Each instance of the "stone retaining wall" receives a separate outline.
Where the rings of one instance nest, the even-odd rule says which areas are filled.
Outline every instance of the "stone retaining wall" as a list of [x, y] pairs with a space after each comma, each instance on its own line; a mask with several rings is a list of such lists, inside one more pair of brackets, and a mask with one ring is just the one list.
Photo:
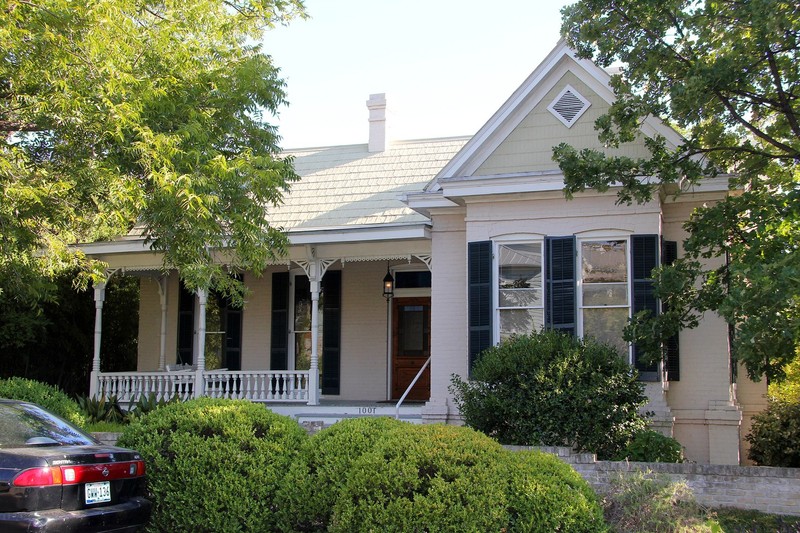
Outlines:
[[[600, 495], [607, 491], [611, 481], [629, 473], [638, 472], [650, 472], [656, 475], [664, 475], [675, 481], [684, 481], [693, 492], [698, 503], [708, 507], [730, 507], [778, 514], [800, 516], [800, 469], [744, 466], [656, 463], [597, 461], [593, 454], [577, 454], [566, 448], [539, 447], [534, 449], [554, 454], [569, 464], [586, 479]], [[508, 449], [531, 449], [527, 447], [512, 447]]]

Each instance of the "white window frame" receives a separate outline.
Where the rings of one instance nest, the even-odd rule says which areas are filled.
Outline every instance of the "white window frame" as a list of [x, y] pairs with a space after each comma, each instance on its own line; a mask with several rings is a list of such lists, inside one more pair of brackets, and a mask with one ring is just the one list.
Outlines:
[[[545, 242], [544, 238], [531, 236], [530, 238], [516, 238], [512, 240], [499, 239], [493, 241], [492, 297], [493, 321], [493, 345], [499, 344], [501, 339], [501, 323], [500, 316], [502, 310], [513, 309], [541, 309], [544, 324], [545, 304], [546, 296], [545, 294], [546, 266], [544, 258], [545, 254]], [[536, 306], [520, 307], [500, 307], [500, 288], [499, 284], [500, 274], [500, 250], [501, 246], [523, 245], [531, 245], [538, 244], [540, 249], [541, 265], [540, 305]]]
[[[584, 338], [584, 324], [583, 313], [584, 309], [595, 309], [628, 308], [627, 317], [630, 321], [633, 306], [632, 281], [632, 252], [630, 234], [594, 234], [585, 236], [576, 236], [577, 259], [576, 270], [576, 333], [580, 338]], [[626, 280], [624, 284], [627, 296], [627, 305], [596, 305], [584, 306], [583, 299], [584, 288], [583, 271], [583, 244], [591, 242], [602, 242], [605, 241], [624, 241], [626, 248]], [[627, 361], [629, 365], [633, 365], [633, 352], [631, 343], [627, 343]]]

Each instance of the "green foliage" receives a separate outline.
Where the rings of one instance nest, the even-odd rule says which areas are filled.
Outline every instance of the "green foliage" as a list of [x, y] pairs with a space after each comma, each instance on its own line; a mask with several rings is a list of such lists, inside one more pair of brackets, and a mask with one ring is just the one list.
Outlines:
[[782, 467], [800, 467], [800, 398], [796, 398], [792, 401], [770, 400], [766, 409], [754, 416], [751, 431], [745, 438], [750, 443], [749, 458], [759, 465]]
[[14, 377], [0, 380], [0, 397], [5, 398], [21, 400], [36, 404], [80, 428], [86, 427], [88, 421], [78, 404], [57, 387], [32, 380]]
[[756, 511], [742, 510], [731, 508], [722, 508], [716, 510], [712, 513], [714, 521], [718, 523], [720, 527], [719, 531], [726, 533], [744, 533], [759, 532], [784, 533], [795, 533], [800, 530], [800, 517], [768, 514]]
[[800, 42], [800, 13], [793, 2], [723, 0], [695, 3], [672, 0], [583, 0], [563, 9], [562, 34], [581, 57], [593, 58], [601, 67], [621, 62], [624, 71], [611, 79], [617, 102], [596, 123], [600, 141], [611, 150], [635, 139], [642, 119], [650, 115], [664, 118], [687, 135], [681, 146], [671, 147], [661, 136], [645, 140], [651, 156], [639, 159], [614, 156], [613, 151], [577, 150], [564, 144], [554, 148], [554, 156], [564, 173], [568, 196], [587, 187], [605, 191], [619, 182], [618, 201], [625, 203], [647, 201], [658, 190], [678, 195], [711, 178], [725, 179], [738, 193], [696, 208], [686, 226], [688, 233], [683, 256], [673, 266], [661, 268], [656, 276], [656, 294], [670, 309], [658, 317], [638, 316], [625, 335], [658, 360], [663, 342], [681, 328], [695, 327], [706, 310], [716, 311], [735, 327], [734, 356], [745, 365], [750, 378], [780, 380], [800, 341], [800, 97]]
[[798, 349], [796, 358], [784, 367], [785, 380], [772, 382], [768, 385], [768, 394], [770, 398], [774, 400], [791, 402], [800, 400], [800, 349]]
[[633, 472], [624, 474], [612, 481], [608, 495], [604, 498], [604, 509], [606, 520], [614, 531], [633, 532], [671, 533], [676, 532], [717, 532], [721, 530], [713, 522], [707, 519], [706, 510], [697, 504], [691, 491], [684, 482], [673, 483], [665, 476], [659, 476], [651, 473]]
[[454, 375], [451, 388], [460, 411], [468, 425], [483, 432], [505, 444], [568, 446], [579, 450], [592, 452], [603, 458], [614, 457], [647, 422], [638, 411], [646, 402], [643, 387], [630, 367], [611, 347], [552, 331], [516, 337], [484, 351], [474, 367], [470, 382]]
[[118, 441], [119, 445], [137, 449], [146, 460], [150, 498], [154, 503], [154, 512], [148, 527], [148, 531], [186, 531], [209, 532], [272, 531], [276, 529], [274, 496], [298, 450], [307, 436], [300, 426], [290, 418], [275, 414], [260, 405], [245, 401], [203, 399], [168, 404], [132, 421]]
[[90, 4], [56, 0], [29, 2], [1, 0], [0, 51], [0, 227], [0, 305], [17, 302], [30, 307], [52, 296], [49, 280], [58, 272], [79, 268], [82, 282], [102, 280], [102, 267], [68, 246], [74, 243], [105, 240], [128, 232], [135, 224], [154, 249], [163, 253], [165, 267], [178, 269], [190, 288], [214, 286], [241, 299], [241, 289], [213, 259], [213, 250], [228, 248], [227, 265], [260, 271], [287, 244], [284, 234], [270, 226], [265, 207], [279, 204], [290, 183], [296, 179], [290, 160], [280, 158], [277, 131], [268, 121], [285, 102], [284, 84], [272, 59], [259, 48], [267, 29], [304, 14], [302, 0], [167, 0], [160, 2], [135, 2], [131, 0], [99, 0]]
[[545, 454], [508, 452], [485, 436], [464, 427], [428, 425], [418, 426], [383, 418], [364, 418], [340, 422], [312, 437], [288, 472], [278, 498], [279, 529], [285, 531], [557, 531], [605, 531], [601, 511], [588, 484], [570, 467]]
[[657, 462], [680, 463], [684, 461], [682, 446], [677, 440], [652, 430], [644, 430], [635, 434], [633, 438], [624, 449], [616, 458], [616, 460], [624, 461], [647, 462]]
[[107, 399], [104, 397], [94, 397], [78, 396], [77, 401], [81, 409], [87, 417], [89, 423], [107, 422], [112, 423], [121, 423], [125, 422], [127, 418], [126, 414], [122, 409], [116, 396], [112, 396]]
[[161, 407], [181, 401], [177, 395], [169, 399], [163, 399], [159, 400], [156, 395], [152, 393], [148, 395], [143, 395], [135, 402], [131, 402], [128, 409], [127, 416], [128, 420], [130, 421], [148, 414]]
[[606, 529], [601, 509], [592, 490], [582, 477], [571, 467], [551, 454], [530, 451], [507, 453], [505, 457], [505, 475], [508, 482], [508, 499], [509, 525], [507, 531], [545, 532], [560, 531], [605, 531]]

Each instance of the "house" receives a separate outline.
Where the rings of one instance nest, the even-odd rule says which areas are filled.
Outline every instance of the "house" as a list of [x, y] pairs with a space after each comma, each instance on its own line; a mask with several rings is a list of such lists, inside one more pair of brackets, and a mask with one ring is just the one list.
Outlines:
[[[192, 294], [181, 286], [177, 272], [161, 273], [161, 259], [137, 235], [83, 246], [85, 253], [107, 262], [111, 271], [141, 277], [138, 365], [131, 373], [100, 372], [103, 286], [95, 287], [98, 317], [91, 392], [130, 398], [143, 394], [248, 398], [302, 419], [395, 413], [394, 402], [405, 397], [399, 416], [424, 422], [458, 423], [459, 415], [447, 390], [453, 373], [464, 376], [481, 350], [512, 334], [548, 327], [599, 338], [618, 346], [645, 381], [654, 427], [680, 440], [690, 460], [702, 463], [739, 464], [751, 415], [763, 408], [765, 387], [732, 368], [726, 323], [709, 313], [697, 329], [683, 332], [672, 344], [666, 364], [650, 367], [640, 364], [634, 349], [622, 341], [621, 330], [632, 313], [658, 305], [648, 293], [650, 269], [680, 253], [684, 222], [695, 207], [728, 195], [726, 180], [708, 181], [677, 198], [664, 194], [642, 205], [617, 205], [615, 191], [582, 193], [567, 201], [563, 194], [563, 177], [551, 157], [555, 144], [600, 148], [593, 124], [614, 99], [607, 72], [577, 57], [562, 41], [473, 137], [391, 142], [386, 137], [384, 95], [370, 96], [369, 144], [291, 150], [301, 181], [295, 184], [284, 205], [270, 212], [271, 222], [286, 229], [291, 243], [288, 255], [263, 272], [240, 274], [250, 291], [245, 308], [232, 308], [205, 290]], [[675, 145], [680, 137], [654, 117], [642, 123], [642, 136], [660, 135]], [[643, 142], [633, 142], [618, 149], [632, 155], [643, 153]]]

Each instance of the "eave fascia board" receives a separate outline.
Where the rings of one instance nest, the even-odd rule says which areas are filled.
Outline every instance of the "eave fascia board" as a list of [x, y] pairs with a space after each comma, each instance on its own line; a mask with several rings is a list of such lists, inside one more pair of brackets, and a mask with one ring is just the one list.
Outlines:
[[[470, 176], [446, 178], [441, 180], [441, 193], [443, 197], [457, 203], [463, 198], [474, 197], [489, 197], [494, 195], [532, 193], [541, 192], [559, 192], [564, 190], [564, 175], [559, 170], [487, 176]], [[728, 191], [730, 175], [726, 175], [713, 178], [707, 178], [692, 186], [683, 190], [680, 194], [686, 194]], [[639, 179], [643, 183], [656, 183], [656, 178], [643, 176]], [[621, 187], [621, 183], [617, 182], [610, 185], [612, 191]]]
[[124, 253], [134, 253], [151, 252], [153, 251], [149, 243], [143, 238], [129, 239], [116, 241], [112, 241], [76, 244], [73, 248], [82, 252], [88, 256], [113, 254]]
[[342, 227], [337, 227], [307, 230], [290, 230], [287, 234], [291, 245], [341, 243], [348, 242], [352, 243], [378, 241], [386, 241], [416, 239], [430, 239], [430, 223], [420, 223], [418, 224], [394, 225], [378, 225], [354, 228]]

